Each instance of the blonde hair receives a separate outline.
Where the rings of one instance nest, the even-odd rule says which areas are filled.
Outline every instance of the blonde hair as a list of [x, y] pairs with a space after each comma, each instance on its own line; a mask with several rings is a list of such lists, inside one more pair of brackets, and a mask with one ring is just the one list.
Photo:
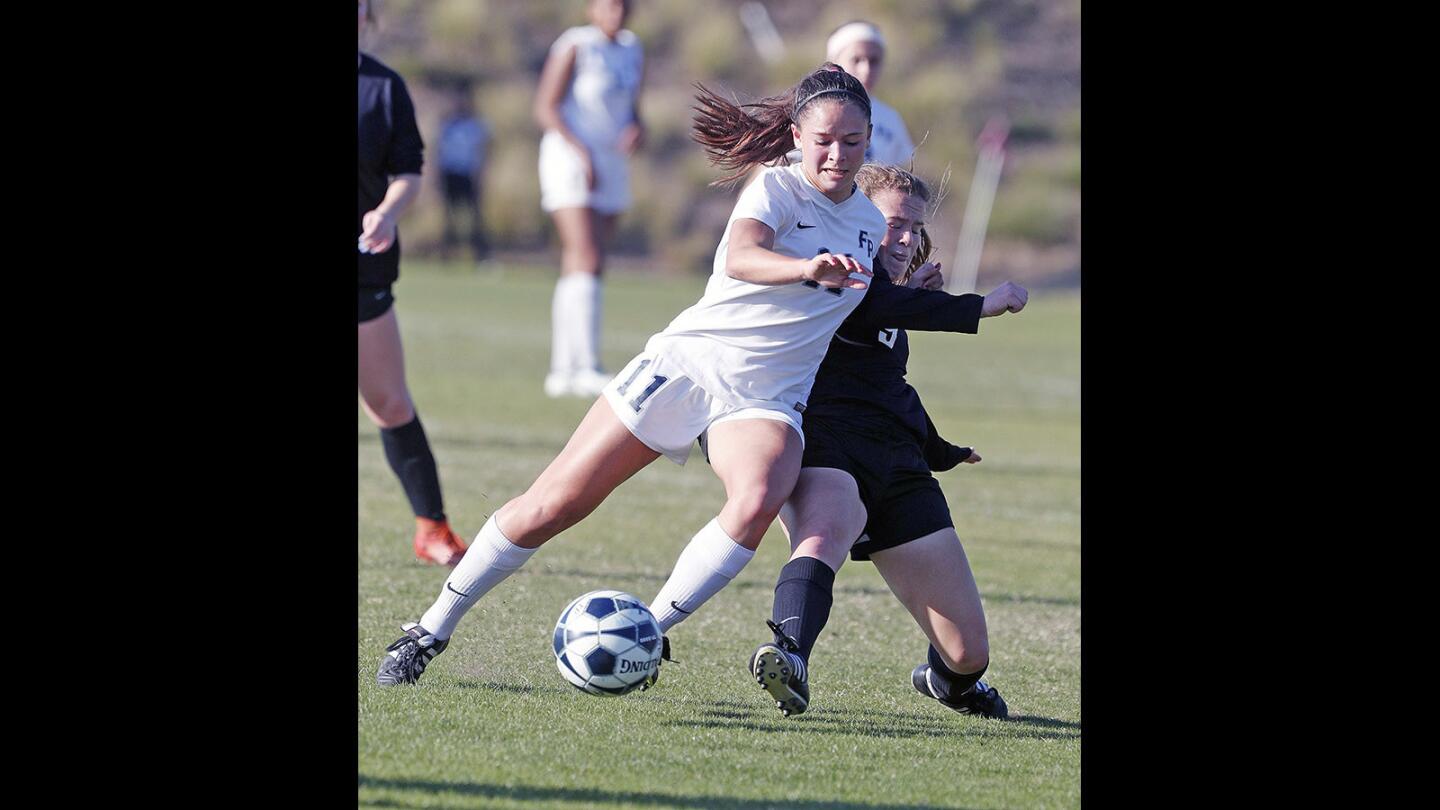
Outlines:
[[[868, 163], [861, 167], [856, 176], [855, 181], [863, 194], [872, 199], [878, 193], [889, 190], [915, 196], [929, 204], [931, 197], [931, 191], [925, 182], [910, 172], [897, 166], [884, 164]], [[918, 268], [928, 260], [935, 246], [923, 224], [920, 229], [920, 242], [903, 274], [895, 283], [903, 286]]]

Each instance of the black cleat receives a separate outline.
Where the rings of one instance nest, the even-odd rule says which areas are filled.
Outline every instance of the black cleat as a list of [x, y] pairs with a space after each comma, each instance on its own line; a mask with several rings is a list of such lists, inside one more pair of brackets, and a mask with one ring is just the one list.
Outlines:
[[807, 711], [809, 699], [807, 663], [795, 652], [799, 646], [772, 622], [766, 621], [776, 636], [775, 642], [760, 645], [753, 654], [749, 664], [750, 675], [775, 699], [777, 708], [787, 717]]
[[[651, 673], [645, 680], [640, 687], [640, 691], [645, 691], [654, 686], [658, 680], [658, 675], [660, 668], [660, 661], [657, 661], [655, 666]], [[662, 635], [662, 650], [661, 661], [669, 661], [677, 664], [671, 656], [670, 648], [670, 644], [667, 636]]]
[[927, 663], [917, 666], [912, 673], [912, 686], [923, 695], [935, 699], [942, 704], [962, 714], [968, 714], [1003, 720], [1008, 718], [1008, 706], [995, 688], [989, 686], [983, 681], [978, 681], [968, 690], [957, 698], [950, 700], [940, 699], [931, 684], [931, 665]]
[[382, 657], [377, 675], [377, 685], [386, 686], [407, 683], [412, 684], [416, 683], [430, 661], [448, 646], [448, 640], [438, 640], [414, 622], [402, 625], [405, 635], [386, 648], [386, 653]]

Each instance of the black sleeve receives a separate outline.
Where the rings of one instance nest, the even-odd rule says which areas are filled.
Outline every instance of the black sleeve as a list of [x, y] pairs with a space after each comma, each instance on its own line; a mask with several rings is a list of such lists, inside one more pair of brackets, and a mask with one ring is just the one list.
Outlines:
[[951, 444], [940, 436], [936, 427], [926, 413], [927, 438], [923, 448], [923, 455], [927, 465], [934, 472], [941, 472], [949, 470], [968, 459], [973, 453], [973, 449], [969, 447], [958, 447]]
[[423, 142], [417, 126], [413, 104], [404, 83], [397, 77], [392, 84], [391, 95], [392, 136], [386, 158], [385, 172], [389, 175], [420, 174], [423, 164]]
[[900, 287], [877, 273], [870, 290], [852, 315], [867, 328], [899, 328], [918, 331], [938, 331], [977, 334], [984, 297], [976, 294], [951, 295], [944, 292]]

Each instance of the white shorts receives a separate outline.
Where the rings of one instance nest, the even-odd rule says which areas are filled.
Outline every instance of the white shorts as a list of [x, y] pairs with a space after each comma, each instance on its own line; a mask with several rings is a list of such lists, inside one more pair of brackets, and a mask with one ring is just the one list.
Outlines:
[[539, 171], [542, 209], [548, 213], [565, 208], [586, 207], [603, 214], [617, 214], [629, 208], [631, 201], [629, 186], [629, 171], [627, 158], [617, 150], [591, 148], [592, 165], [596, 174], [596, 188], [588, 189], [580, 158], [574, 147], [555, 131], [547, 131], [541, 139], [539, 154]]
[[618, 418], [642, 444], [683, 466], [688, 458], [692, 443], [700, 438], [702, 450], [709, 458], [704, 436], [710, 427], [721, 422], [745, 419], [768, 419], [788, 423], [800, 437], [803, 448], [804, 437], [799, 413], [777, 402], [773, 407], [738, 407], [718, 400], [680, 373], [660, 355], [646, 351], [630, 361], [602, 391]]

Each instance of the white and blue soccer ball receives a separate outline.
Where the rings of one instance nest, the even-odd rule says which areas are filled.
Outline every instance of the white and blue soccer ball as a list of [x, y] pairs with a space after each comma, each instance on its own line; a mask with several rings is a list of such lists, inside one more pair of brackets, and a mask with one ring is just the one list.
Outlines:
[[559, 671], [568, 682], [586, 692], [599, 695], [622, 695], [639, 688], [659, 664], [662, 652], [662, 640], [658, 623], [645, 603], [630, 594], [615, 590], [596, 590], [576, 598], [564, 609], [554, 630], [553, 646]]

